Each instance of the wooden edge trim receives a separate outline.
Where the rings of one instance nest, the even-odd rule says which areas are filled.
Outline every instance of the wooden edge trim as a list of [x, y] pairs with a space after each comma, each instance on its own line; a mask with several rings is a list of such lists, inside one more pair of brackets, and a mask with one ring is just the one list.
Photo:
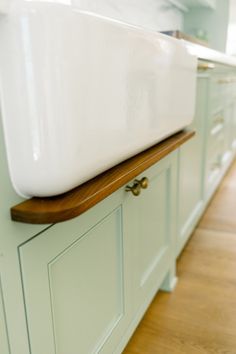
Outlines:
[[12, 207], [10, 211], [12, 220], [20, 222], [35, 224], [45, 224], [56, 223], [68, 220], [78, 216], [101, 201], [147, 169], [166, 156], [192, 137], [195, 133], [192, 131], [181, 131], [165, 140], [117, 165], [74, 189], [64, 194], [55, 197], [39, 198], [32, 198]]

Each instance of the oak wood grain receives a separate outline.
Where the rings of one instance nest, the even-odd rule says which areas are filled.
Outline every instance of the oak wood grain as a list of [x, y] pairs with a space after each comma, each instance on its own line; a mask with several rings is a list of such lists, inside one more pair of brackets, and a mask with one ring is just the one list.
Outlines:
[[146, 150], [123, 162], [76, 188], [62, 195], [45, 198], [34, 198], [25, 201], [11, 208], [11, 216], [12, 220], [26, 223], [39, 224], [46, 224], [55, 223], [71, 219], [81, 214], [102, 200], [140, 174], [146, 169], [154, 164], [176, 149], [189, 139], [194, 135], [194, 131], [183, 131], [174, 135], [160, 143]]

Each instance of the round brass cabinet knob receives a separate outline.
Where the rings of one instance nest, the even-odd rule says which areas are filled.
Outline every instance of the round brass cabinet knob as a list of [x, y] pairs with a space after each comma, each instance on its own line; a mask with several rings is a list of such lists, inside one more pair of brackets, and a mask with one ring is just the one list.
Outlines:
[[131, 186], [126, 186], [125, 192], [126, 190], [126, 192], [130, 192], [135, 196], [139, 196], [141, 192], [141, 187], [139, 183], [137, 182], [133, 182], [135, 183]]
[[149, 182], [148, 178], [147, 177], [143, 177], [140, 181], [138, 181], [142, 189], [144, 189], [148, 188]]
[[136, 196], [140, 195], [141, 191], [141, 187], [142, 189], [146, 189], [148, 187], [149, 183], [149, 181], [147, 177], [144, 177], [140, 180], [135, 180], [133, 185], [131, 186], [127, 186], [125, 190], [128, 192], [132, 192], [133, 195]]

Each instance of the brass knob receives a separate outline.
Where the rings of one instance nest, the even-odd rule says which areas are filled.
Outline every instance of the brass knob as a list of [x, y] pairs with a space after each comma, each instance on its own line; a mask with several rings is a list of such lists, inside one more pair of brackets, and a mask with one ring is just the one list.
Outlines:
[[139, 196], [141, 192], [141, 188], [144, 189], [146, 189], [148, 187], [149, 183], [149, 181], [147, 177], [143, 177], [141, 180], [135, 179], [133, 185], [131, 186], [127, 185], [125, 191], [130, 192], [135, 196]]
[[215, 68], [215, 64], [210, 62], [199, 62], [198, 66], [198, 70], [205, 71], [210, 70], [208, 69], [213, 69]]
[[135, 196], [139, 196], [141, 192], [141, 186], [136, 180], [132, 186], [126, 186], [125, 192], [126, 190], [126, 192], [130, 192]]
[[216, 82], [219, 84], [230, 84], [232, 82], [231, 79], [230, 79], [224, 78], [226, 79], [220, 79]]
[[143, 190], [144, 189], [148, 188], [149, 182], [149, 181], [147, 177], [144, 177], [140, 180], [135, 180], [135, 182], [137, 182], [140, 186]]
[[225, 120], [224, 121], [224, 117], [220, 116], [219, 116], [215, 118], [214, 123], [217, 124], [223, 124]]

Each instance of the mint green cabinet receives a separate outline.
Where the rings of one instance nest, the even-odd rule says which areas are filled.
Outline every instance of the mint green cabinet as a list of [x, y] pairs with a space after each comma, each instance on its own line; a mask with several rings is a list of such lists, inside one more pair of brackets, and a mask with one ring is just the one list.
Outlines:
[[73, 220], [55, 225], [23, 245], [19, 249], [21, 267], [30, 345], [33, 354], [86, 354], [99, 353], [104, 354], [121, 353], [129, 338], [157, 290], [161, 287], [167, 290], [174, 286], [175, 272], [176, 188], [176, 153], [173, 153], [145, 172], [145, 176], [149, 179], [149, 186], [137, 197], [125, 191], [125, 186], [87, 212]]
[[176, 255], [180, 253], [192, 232], [201, 215], [235, 156], [236, 144], [236, 72], [235, 68], [228, 66], [215, 64], [207, 69], [199, 70], [197, 83], [196, 106], [194, 121], [190, 128], [195, 130], [196, 134], [195, 137], [182, 146], [179, 151], [179, 170], [178, 219], [178, 225]]
[[31, 347], [34, 354], [62, 354], [111, 353], [115, 344], [119, 339], [130, 318], [129, 309], [129, 272], [124, 268], [128, 266], [124, 261], [124, 243], [122, 225], [122, 206], [124, 190], [116, 193], [99, 205], [74, 220], [56, 225], [20, 248], [20, 252], [27, 317]]
[[132, 245], [129, 249], [132, 251], [133, 263], [133, 294], [135, 311], [137, 311], [150, 301], [163, 282], [167, 274], [171, 272], [168, 287], [174, 286], [175, 278], [175, 257], [176, 225], [176, 187], [177, 153], [173, 153], [156, 165], [148, 169], [139, 178], [146, 176], [149, 180], [149, 187], [143, 191], [139, 197], [127, 196], [124, 203], [124, 223], [127, 234], [127, 238], [132, 237]]
[[236, 135], [235, 128], [235, 91], [236, 73], [235, 69], [228, 66], [219, 65], [208, 75], [209, 85], [208, 95], [209, 103], [206, 107], [206, 139], [205, 154], [206, 158], [205, 163], [204, 188], [204, 193], [205, 203], [208, 203], [220, 182], [223, 176], [231, 163], [234, 156], [234, 143]]
[[205, 108], [207, 104], [208, 82], [204, 76], [199, 75], [197, 82], [196, 107], [194, 120], [190, 128], [195, 131], [196, 135], [179, 149], [179, 174], [178, 178], [179, 182], [178, 211], [178, 233], [176, 251], [176, 256], [180, 253], [194, 228], [203, 210], [204, 205], [203, 184], [204, 162], [205, 130], [205, 121], [206, 115]]

